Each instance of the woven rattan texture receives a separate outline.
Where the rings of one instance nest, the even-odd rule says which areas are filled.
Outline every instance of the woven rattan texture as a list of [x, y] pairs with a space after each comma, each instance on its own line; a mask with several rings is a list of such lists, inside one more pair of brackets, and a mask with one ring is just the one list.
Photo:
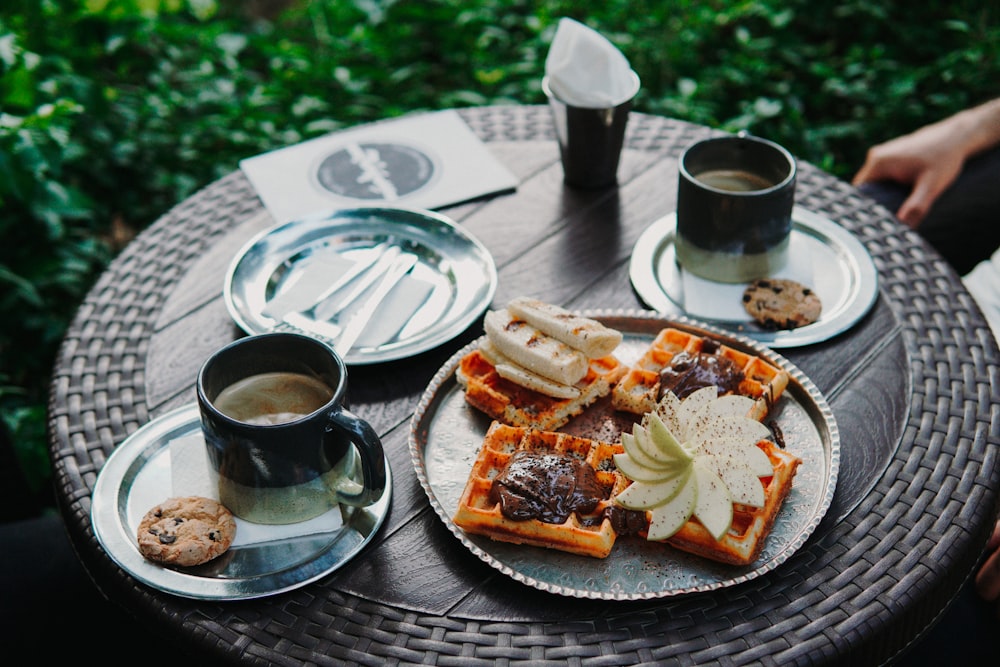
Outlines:
[[[816, 664], [830, 659], [834, 650], [859, 664], [891, 661], [908, 638], [920, 634], [974, 566], [975, 549], [955, 548], [986, 539], [961, 527], [992, 525], [998, 474], [997, 349], [977, 308], [949, 267], [915, 236], [844, 183], [802, 163], [796, 203], [831, 217], [858, 234], [877, 264], [881, 290], [904, 335], [913, 387], [905, 443], [875, 487], [847, 517], [770, 576], [733, 588], [674, 601], [608, 606], [611, 612], [597, 618], [549, 622], [470, 621], [409, 611], [315, 587], [306, 587], [269, 604], [203, 604], [195, 611], [152, 594], [106, 560], [81, 550], [81, 557], [109, 592], [122, 591], [207, 651], [244, 664], [438, 664], [442, 665], [543, 664], [713, 663]], [[245, 178], [237, 172], [214, 183], [169, 212], [116, 259], [86, 299], [68, 333], [54, 370], [50, 406], [50, 442], [63, 510], [77, 541], [97, 546], [89, 524], [90, 498], [99, 470], [115, 446], [149, 419], [144, 393], [144, 347], [168, 292], [191, 262], [231, 226], [260, 210], [260, 204]], [[462, 116], [484, 141], [517, 142], [553, 138], [547, 108], [511, 106], [461, 110]], [[628, 148], [677, 157], [687, 144], [710, 133], [706, 128], [635, 113], [629, 125]], [[864, 639], [865, 656], [850, 653]]]

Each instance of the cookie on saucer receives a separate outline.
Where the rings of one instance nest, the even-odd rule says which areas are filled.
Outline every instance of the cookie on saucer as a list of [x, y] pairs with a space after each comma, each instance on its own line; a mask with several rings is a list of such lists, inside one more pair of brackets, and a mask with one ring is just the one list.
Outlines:
[[745, 289], [742, 300], [746, 312], [763, 327], [770, 330], [793, 329], [811, 324], [819, 319], [822, 309], [821, 301], [812, 289], [798, 282], [788, 279], [765, 278], [756, 280]]
[[164, 565], [193, 566], [208, 562], [225, 552], [232, 544], [236, 531], [236, 523], [230, 511], [218, 501], [200, 496], [173, 497], [149, 510], [140, 522], [137, 532], [137, 539], [140, 552], [147, 559]]

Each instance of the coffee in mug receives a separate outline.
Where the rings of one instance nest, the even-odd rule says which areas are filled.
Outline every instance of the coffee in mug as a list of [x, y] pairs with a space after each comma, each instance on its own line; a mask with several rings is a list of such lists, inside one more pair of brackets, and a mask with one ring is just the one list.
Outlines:
[[700, 277], [719, 282], [740, 283], [772, 275], [786, 265], [791, 231], [797, 166], [791, 154], [778, 144], [759, 138], [741, 134], [702, 140], [687, 148], [680, 158], [675, 245], [677, 261], [683, 269]]
[[255, 523], [274, 524], [294, 523], [319, 516], [339, 503], [364, 507], [381, 498], [387, 480], [382, 444], [369, 424], [351, 413], [346, 406], [347, 372], [345, 363], [330, 346], [306, 336], [284, 332], [254, 335], [235, 341], [213, 354], [202, 366], [197, 383], [198, 404], [209, 459], [218, 476], [219, 500], [236, 516]]
[[236, 420], [249, 424], [266, 425], [280, 424], [303, 418], [316, 411], [332, 399], [334, 391], [320, 379], [303, 373], [283, 372], [269, 372], [250, 376], [223, 389], [215, 399], [214, 404], [219, 411]]

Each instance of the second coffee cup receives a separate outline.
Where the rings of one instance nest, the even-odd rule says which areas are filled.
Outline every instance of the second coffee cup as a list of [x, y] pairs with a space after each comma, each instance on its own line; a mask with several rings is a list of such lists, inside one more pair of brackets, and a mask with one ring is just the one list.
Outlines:
[[290, 524], [318, 516], [339, 503], [364, 507], [378, 500], [386, 488], [386, 468], [381, 442], [370, 425], [346, 409], [347, 367], [332, 348], [309, 337], [291, 333], [269, 333], [242, 338], [217, 351], [202, 365], [197, 382], [197, 397], [209, 459], [219, 478], [219, 500], [236, 516], [255, 523]]
[[764, 139], [746, 135], [707, 138], [688, 147], [681, 156], [679, 168], [676, 239], [676, 257], [682, 268], [700, 277], [719, 282], [734, 283], [747, 282], [774, 274], [786, 264], [791, 230], [797, 167], [793, 156], [780, 145]]

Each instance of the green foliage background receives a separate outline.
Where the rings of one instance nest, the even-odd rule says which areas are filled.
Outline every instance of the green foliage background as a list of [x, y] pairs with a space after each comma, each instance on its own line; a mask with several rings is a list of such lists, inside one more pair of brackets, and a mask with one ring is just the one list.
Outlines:
[[0, 416], [33, 491], [45, 497], [50, 474], [44, 429], [49, 376], [59, 342], [75, 310], [100, 271], [132, 236], [200, 187], [237, 168], [239, 159], [353, 125], [418, 110], [490, 104], [543, 103], [538, 84], [558, 18], [569, 16], [598, 29], [624, 51], [643, 81], [637, 109], [731, 130], [747, 129], [785, 144], [796, 156], [849, 179], [870, 145], [1000, 94], [1000, 4], [993, 2], [829, 0], [609, 0], [593, 3], [515, 0], [3, 0], [0, 13]]

